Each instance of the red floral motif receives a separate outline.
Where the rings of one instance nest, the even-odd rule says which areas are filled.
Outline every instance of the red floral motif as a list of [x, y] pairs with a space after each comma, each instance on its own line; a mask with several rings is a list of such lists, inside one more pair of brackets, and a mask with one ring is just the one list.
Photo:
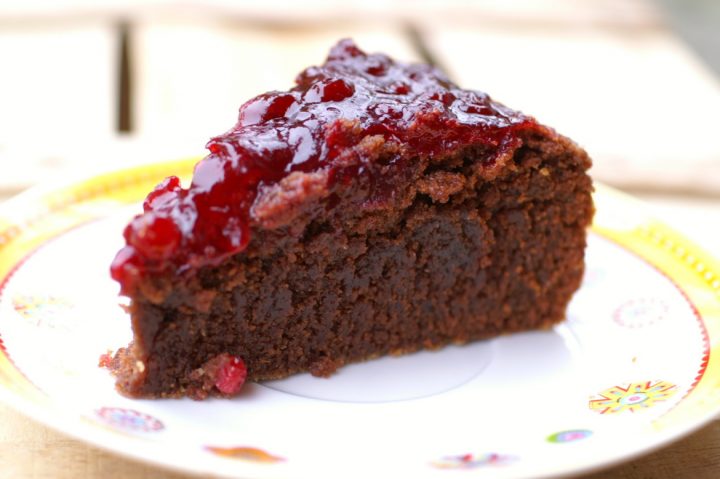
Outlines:
[[589, 401], [589, 408], [602, 414], [612, 414], [628, 411], [633, 413], [640, 410], [649, 408], [660, 402], [667, 400], [677, 392], [677, 386], [671, 383], [664, 381], [633, 382], [626, 386], [614, 386], [603, 391], [596, 397]]
[[629, 328], [639, 328], [649, 326], [666, 318], [670, 307], [662, 300], [658, 298], [636, 298], [628, 301], [619, 306], [613, 313], [613, 320], [620, 325]]
[[442, 469], [472, 469], [484, 466], [500, 466], [509, 464], [518, 460], [518, 457], [494, 453], [472, 454], [468, 454], [444, 456], [437, 460], [430, 462], [434, 467]]

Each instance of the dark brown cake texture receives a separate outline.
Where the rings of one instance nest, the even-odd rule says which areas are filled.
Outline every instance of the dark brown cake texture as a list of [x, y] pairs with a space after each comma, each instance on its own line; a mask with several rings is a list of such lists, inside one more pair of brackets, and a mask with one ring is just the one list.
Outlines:
[[143, 211], [125, 229], [126, 246], [118, 253], [111, 270], [130, 302], [133, 341], [110, 360], [119, 391], [132, 397], [233, 396], [245, 380], [263, 381], [306, 371], [327, 377], [343, 364], [494, 337], [500, 334], [549, 327], [563, 319], [567, 305], [583, 274], [586, 231], [593, 213], [588, 155], [576, 144], [533, 119], [491, 100], [486, 94], [458, 88], [439, 71], [426, 65], [396, 63], [383, 54], [367, 54], [345, 39], [333, 48], [325, 64], [302, 71], [291, 90], [260, 95], [242, 106], [236, 127], [208, 143], [210, 154], [197, 165], [191, 186], [183, 189], [173, 176], [161, 184], [146, 199]]

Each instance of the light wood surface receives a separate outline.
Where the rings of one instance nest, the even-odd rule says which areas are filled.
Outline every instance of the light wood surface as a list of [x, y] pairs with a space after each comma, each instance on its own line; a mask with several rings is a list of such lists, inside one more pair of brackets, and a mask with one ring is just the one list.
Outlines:
[[[370, 2], [336, 10], [323, 0], [250, 2], [215, 1], [209, 10], [199, 2], [186, 2], [183, 11], [167, 7], [174, 2], [51, 2], [35, 1], [0, 4], [0, 66], [13, 65], [12, 74], [0, 75], [0, 200], [33, 184], [68, 174], [200, 154], [208, 137], [231, 126], [241, 101], [263, 90], [288, 87], [299, 68], [321, 62], [329, 46], [338, 38], [352, 36], [366, 50], [381, 50], [407, 60], [420, 60], [429, 53], [460, 85], [486, 90], [509, 105], [520, 107], [584, 144], [595, 159], [594, 177], [627, 188], [649, 202], [655, 214], [720, 258], [720, 135], [716, 134], [720, 92], [717, 79], [665, 28], [661, 16], [645, 0], [543, 1], [535, 2], [487, 0], [470, 5], [464, 1], [426, 2], [409, 12], [400, 1]], [[0, 404], [0, 478], [72, 478], [89, 479], [142, 478], [176, 479], [190, 477], [118, 457], [40, 425]], [[714, 421], [688, 437], [649, 455], [582, 477], [631, 479], [720, 478], [720, 422]], [[116, 132], [118, 20], [131, 20], [130, 45], [133, 52], [133, 133], [121, 135]], [[267, 3], [283, 9], [273, 10], [256, 6]], [[422, 42], [407, 33], [411, 24]]]

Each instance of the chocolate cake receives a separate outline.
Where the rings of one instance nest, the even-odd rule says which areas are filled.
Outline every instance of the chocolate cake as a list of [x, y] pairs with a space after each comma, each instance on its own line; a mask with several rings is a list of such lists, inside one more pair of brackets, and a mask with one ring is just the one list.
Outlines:
[[237, 393], [244, 380], [262, 381], [304, 372], [327, 377], [344, 364], [493, 337], [501, 334], [548, 327], [562, 320], [570, 297], [580, 285], [587, 228], [593, 213], [588, 155], [576, 144], [526, 115], [510, 109], [480, 92], [461, 89], [431, 65], [397, 63], [383, 54], [365, 54], [349, 39], [334, 46], [324, 64], [301, 72], [290, 91], [264, 93], [241, 106], [237, 125], [208, 143], [209, 155], [198, 163], [188, 189], [173, 176], [163, 181], [144, 201], [144, 211], [125, 228], [126, 243], [110, 268], [129, 304], [134, 340], [109, 361], [121, 392], [133, 397], [230, 396]]

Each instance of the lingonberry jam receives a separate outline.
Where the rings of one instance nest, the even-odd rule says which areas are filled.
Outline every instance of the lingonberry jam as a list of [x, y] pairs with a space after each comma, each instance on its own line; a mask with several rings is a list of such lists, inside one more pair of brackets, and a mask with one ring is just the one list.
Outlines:
[[343, 40], [332, 49], [324, 66], [306, 68], [297, 78], [295, 87], [286, 92], [268, 92], [248, 101], [240, 109], [238, 122], [232, 130], [210, 140], [207, 146], [211, 153], [197, 164], [191, 185], [184, 190], [175, 176], [168, 178], [149, 194], [144, 204], [144, 213], [136, 217], [125, 229], [126, 246], [118, 253], [111, 267], [112, 276], [120, 282], [122, 291], [127, 294], [135, 281], [147, 272], [169, 269], [179, 273], [217, 262], [244, 249], [250, 240], [251, 208], [260, 185], [272, 185], [293, 172], [310, 172], [328, 168], [331, 177], [347, 179], [360, 174], [372, 174], [367, 167], [338, 172], [337, 156], [370, 135], [382, 135], [386, 141], [396, 142], [415, 155], [446, 155], [468, 145], [482, 145], [500, 152], [517, 143], [518, 130], [538, 128], [535, 120], [494, 102], [484, 93], [460, 89], [435, 68], [419, 64], [400, 64], [381, 54], [365, 54], [350, 40]]
[[235, 395], [239, 392], [247, 377], [247, 368], [242, 358], [225, 354], [220, 356], [221, 362], [217, 372], [217, 376], [215, 382], [215, 387], [222, 393], [226, 395]]

